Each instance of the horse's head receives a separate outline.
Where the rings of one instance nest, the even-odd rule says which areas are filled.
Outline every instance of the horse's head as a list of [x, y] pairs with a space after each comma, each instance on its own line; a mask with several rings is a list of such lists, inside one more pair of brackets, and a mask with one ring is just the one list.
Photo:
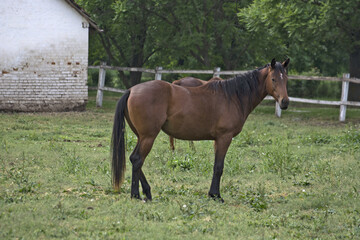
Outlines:
[[289, 100], [287, 92], [287, 83], [288, 79], [286, 71], [285, 71], [290, 61], [289, 57], [288, 59], [283, 62], [284, 63], [276, 62], [274, 58], [268, 68], [268, 72], [266, 80], [265, 79], [266, 85], [266, 89], [269, 95], [273, 96], [275, 99], [279, 104], [281, 109], [286, 110], [289, 104]]

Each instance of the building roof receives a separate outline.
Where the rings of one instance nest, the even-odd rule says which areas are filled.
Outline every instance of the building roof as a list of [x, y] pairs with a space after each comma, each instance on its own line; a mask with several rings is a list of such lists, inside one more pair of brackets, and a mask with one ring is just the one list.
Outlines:
[[93, 21], [88, 13], [76, 3], [75, 2], [74, 0], [64, 0], [72, 7], [81, 15], [88, 21], [91, 27], [95, 29], [95, 30], [99, 32], [103, 32], [103, 30], [99, 28], [95, 21]]

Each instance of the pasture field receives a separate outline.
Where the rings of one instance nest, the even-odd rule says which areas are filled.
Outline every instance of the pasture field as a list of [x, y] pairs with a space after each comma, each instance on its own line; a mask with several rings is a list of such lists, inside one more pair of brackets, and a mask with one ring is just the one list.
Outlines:
[[[0, 113], [0, 239], [247, 239], [360, 239], [360, 108], [349, 108], [347, 115], [347, 123], [338, 123], [339, 108], [306, 108], [291, 103], [288, 110], [284, 111], [280, 119], [275, 117], [273, 104], [262, 104], [250, 115], [241, 134], [234, 139], [227, 154], [220, 192], [226, 203], [215, 202], [207, 197], [212, 175], [213, 159], [213, 143], [209, 141], [195, 142], [193, 147], [188, 142], [176, 140], [176, 152], [170, 152], [168, 138], [163, 132], [159, 135], [143, 168], [152, 188], [153, 201], [147, 203], [130, 199], [131, 163], [127, 161], [126, 179], [120, 194], [112, 191], [109, 147], [117, 95], [105, 93], [104, 108], [96, 109], [94, 92], [90, 92], [87, 112], [26, 114], [22, 113]], [[127, 128], [127, 159], [137, 140], [131, 131]]]

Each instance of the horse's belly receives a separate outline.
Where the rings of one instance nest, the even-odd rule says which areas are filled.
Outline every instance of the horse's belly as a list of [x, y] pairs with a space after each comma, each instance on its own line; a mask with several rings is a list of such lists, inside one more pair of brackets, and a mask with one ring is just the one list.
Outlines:
[[183, 131], [184, 132], [172, 131], [167, 131], [167, 130], [163, 128], [162, 130], [167, 134], [177, 139], [186, 140], [214, 140], [214, 138], [211, 134], [207, 133], [192, 132], [192, 133], [187, 132]]
[[162, 128], [163, 131], [169, 135], [178, 139], [187, 140], [212, 140], [214, 139], [214, 135], [211, 127], [205, 122], [190, 122], [180, 118], [177, 119], [173, 121], [170, 120], [165, 122], [165, 123]]

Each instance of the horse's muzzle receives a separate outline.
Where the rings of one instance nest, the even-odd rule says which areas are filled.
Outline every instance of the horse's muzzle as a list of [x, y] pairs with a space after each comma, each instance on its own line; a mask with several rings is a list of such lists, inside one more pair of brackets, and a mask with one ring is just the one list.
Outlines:
[[280, 103], [280, 107], [282, 110], [286, 110], [288, 108], [289, 102], [289, 98], [283, 98]]

